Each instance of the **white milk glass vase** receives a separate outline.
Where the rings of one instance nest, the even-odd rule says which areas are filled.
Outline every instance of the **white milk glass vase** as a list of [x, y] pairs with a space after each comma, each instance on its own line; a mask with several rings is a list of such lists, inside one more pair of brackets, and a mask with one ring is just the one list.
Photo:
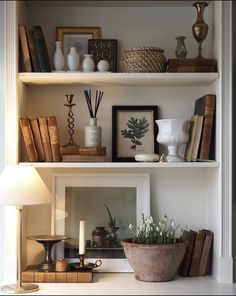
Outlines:
[[156, 124], [158, 125], [158, 130], [157, 141], [161, 144], [166, 145], [168, 149], [167, 161], [170, 162], [180, 162], [184, 161], [184, 159], [178, 155], [179, 146], [188, 142], [189, 138], [188, 128], [189, 124], [190, 121], [185, 119], [164, 119], [160, 120], [156, 120]]
[[90, 147], [99, 147], [101, 146], [101, 142], [102, 130], [100, 126], [97, 126], [97, 118], [90, 118], [90, 125], [86, 127], [85, 128], [85, 146]]
[[72, 47], [71, 46], [70, 51], [67, 57], [68, 67], [69, 71], [77, 71], [79, 67], [79, 55], [76, 49], [76, 47]]
[[91, 72], [95, 69], [94, 68], [95, 65], [91, 54], [85, 54], [84, 57], [82, 64], [82, 68], [84, 72]]
[[55, 43], [56, 47], [55, 52], [53, 58], [53, 62], [54, 70], [57, 71], [63, 71], [64, 69], [64, 58], [61, 47], [61, 41], [56, 41]]

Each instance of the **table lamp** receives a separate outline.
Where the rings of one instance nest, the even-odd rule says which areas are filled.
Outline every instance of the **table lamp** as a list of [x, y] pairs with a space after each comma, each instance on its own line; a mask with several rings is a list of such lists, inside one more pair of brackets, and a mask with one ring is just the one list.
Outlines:
[[34, 167], [29, 165], [24, 166], [16, 165], [12, 165], [6, 167], [3, 172], [0, 176], [0, 205], [9, 206], [16, 206], [17, 214], [17, 279], [17, 283], [10, 285], [2, 286], [1, 289], [2, 292], [14, 294], [19, 293], [25, 293], [34, 292], [38, 290], [39, 286], [35, 284], [22, 284], [22, 211], [24, 206], [29, 205], [34, 205], [46, 203], [51, 202], [52, 199], [51, 194], [44, 183]]

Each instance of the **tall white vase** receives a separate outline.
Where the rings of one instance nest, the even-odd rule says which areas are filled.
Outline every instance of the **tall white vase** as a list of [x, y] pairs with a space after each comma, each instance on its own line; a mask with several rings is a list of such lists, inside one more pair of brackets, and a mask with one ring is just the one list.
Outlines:
[[79, 67], [79, 55], [76, 49], [76, 47], [72, 47], [71, 46], [70, 51], [67, 57], [68, 67], [69, 70], [72, 71], [77, 71]]
[[102, 130], [100, 126], [97, 126], [97, 118], [90, 118], [90, 126], [85, 127], [85, 146], [90, 147], [100, 147], [101, 145], [101, 140]]
[[179, 162], [184, 161], [184, 159], [180, 157], [178, 153], [180, 144], [183, 144], [188, 142], [189, 138], [188, 128], [190, 120], [180, 119], [164, 119], [162, 120], [156, 120], [156, 124], [158, 125], [158, 129], [159, 129], [157, 137], [157, 142], [158, 142], [167, 146], [168, 148], [167, 162]]
[[85, 54], [84, 57], [82, 64], [82, 68], [84, 72], [92, 72], [94, 69], [94, 62], [91, 54]]
[[56, 47], [55, 52], [53, 58], [53, 62], [54, 70], [57, 71], [63, 71], [64, 69], [64, 58], [61, 47], [61, 41], [56, 41], [55, 43]]

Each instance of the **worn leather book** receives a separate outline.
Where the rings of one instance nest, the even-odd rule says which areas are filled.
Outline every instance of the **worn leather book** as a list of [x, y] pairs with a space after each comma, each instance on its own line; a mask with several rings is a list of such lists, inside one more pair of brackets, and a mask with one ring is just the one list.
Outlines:
[[217, 64], [216, 60], [212, 59], [198, 58], [193, 58], [189, 59], [183, 58], [185, 59], [169, 59], [168, 61], [167, 72], [216, 72], [217, 70]]
[[194, 114], [196, 114], [204, 116], [201, 136], [198, 154], [198, 160], [206, 160], [211, 158], [210, 155], [210, 150], [215, 150], [213, 149], [215, 148], [211, 147], [213, 131], [215, 123], [215, 116], [216, 96], [212, 94], [207, 94], [202, 97], [196, 100], [195, 103]]
[[47, 47], [43, 33], [41, 26], [33, 26], [32, 29], [35, 46], [39, 62], [40, 70], [42, 72], [51, 72], [51, 66], [49, 57]]
[[29, 118], [24, 118], [20, 117], [19, 120], [22, 133], [26, 148], [30, 163], [31, 162], [37, 162], [38, 160], [38, 155], [35, 144], [33, 135], [30, 124]]
[[42, 140], [40, 131], [39, 126], [38, 119], [36, 118], [32, 118], [34, 119], [30, 119], [30, 124], [32, 131], [35, 143], [36, 148], [38, 155], [38, 161], [45, 161], [45, 155]]
[[205, 233], [205, 232], [201, 230], [197, 233], [196, 237], [194, 247], [191, 264], [189, 272], [189, 276], [198, 276], [199, 274], [199, 268], [202, 252], [205, 239], [206, 234]]
[[89, 39], [88, 42], [88, 52], [93, 55], [93, 59], [95, 64], [95, 70], [97, 70], [97, 65], [100, 60], [106, 60], [109, 62], [110, 66], [109, 72], [117, 72], [117, 40], [113, 39]]
[[104, 155], [62, 155], [62, 161], [65, 162], [105, 162], [106, 160], [106, 156]]
[[29, 49], [27, 38], [26, 28], [24, 25], [20, 25], [18, 26], [19, 38], [21, 48], [23, 63], [24, 71], [28, 72], [32, 72], [32, 68]]
[[194, 143], [197, 129], [198, 115], [193, 115], [191, 118], [189, 129], [189, 140], [186, 146], [185, 153], [185, 160], [189, 162], [190, 161], [191, 161], [192, 154], [193, 148]]
[[199, 275], [202, 276], [209, 274], [208, 270], [212, 270], [209, 267], [211, 263], [211, 260], [213, 248], [213, 233], [212, 231], [203, 229], [202, 231], [206, 232], [204, 233], [206, 234], [204, 243], [201, 257], [199, 267]]
[[181, 276], [185, 276], [185, 277], [189, 276], [189, 272], [191, 264], [192, 258], [195, 242], [196, 237], [197, 233], [196, 231], [190, 230], [189, 231], [185, 230], [184, 233], [184, 240], [188, 242], [185, 255], [183, 260], [178, 271], [178, 272]]
[[52, 152], [53, 160], [55, 162], [59, 162], [61, 161], [61, 157], [59, 139], [59, 135], [57, 121], [56, 116], [49, 116], [47, 119], [48, 125], [49, 135]]
[[93, 275], [92, 271], [73, 271], [61, 272], [51, 271], [47, 272], [38, 270], [37, 266], [28, 266], [22, 273], [22, 281], [25, 283], [88, 283], [92, 282], [93, 276]]
[[41, 136], [44, 150], [45, 154], [45, 161], [48, 162], [52, 162], [53, 160], [52, 151], [50, 141], [48, 126], [46, 117], [39, 117], [38, 119]]
[[96, 147], [78, 146], [61, 146], [60, 149], [61, 155], [106, 155], [106, 147]]
[[27, 33], [27, 37], [29, 48], [30, 55], [33, 69], [34, 72], [40, 72], [40, 69], [39, 62], [36, 50], [34, 38], [32, 30], [28, 30]]

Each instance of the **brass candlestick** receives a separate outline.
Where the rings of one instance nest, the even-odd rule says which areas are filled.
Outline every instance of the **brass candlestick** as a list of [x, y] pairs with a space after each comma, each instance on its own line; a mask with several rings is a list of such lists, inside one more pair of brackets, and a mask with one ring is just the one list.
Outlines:
[[68, 94], [66, 95], [67, 101], [67, 103], [63, 105], [69, 108], [68, 114], [68, 118], [67, 120], [68, 124], [69, 142], [63, 147], [72, 146], [77, 146], [73, 139], [74, 129], [74, 123], [75, 119], [74, 118], [74, 114], [72, 110], [72, 107], [76, 105], [76, 104], [72, 102], [73, 100], [74, 95], [72, 94]]
[[204, 8], [208, 6], [207, 2], [201, 1], [203, 2], [196, 2], [192, 5], [197, 9], [197, 19], [195, 23], [193, 24], [192, 29], [193, 35], [196, 40], [197, 40], [198, 44], [198, 57], [196, 58], [203, 58], [202, 55], [201, 50], [202, 52], [202, 43], [203, 41], [206, 37], [208, 33], [208, 26], [204, 21], [203, 16]]

